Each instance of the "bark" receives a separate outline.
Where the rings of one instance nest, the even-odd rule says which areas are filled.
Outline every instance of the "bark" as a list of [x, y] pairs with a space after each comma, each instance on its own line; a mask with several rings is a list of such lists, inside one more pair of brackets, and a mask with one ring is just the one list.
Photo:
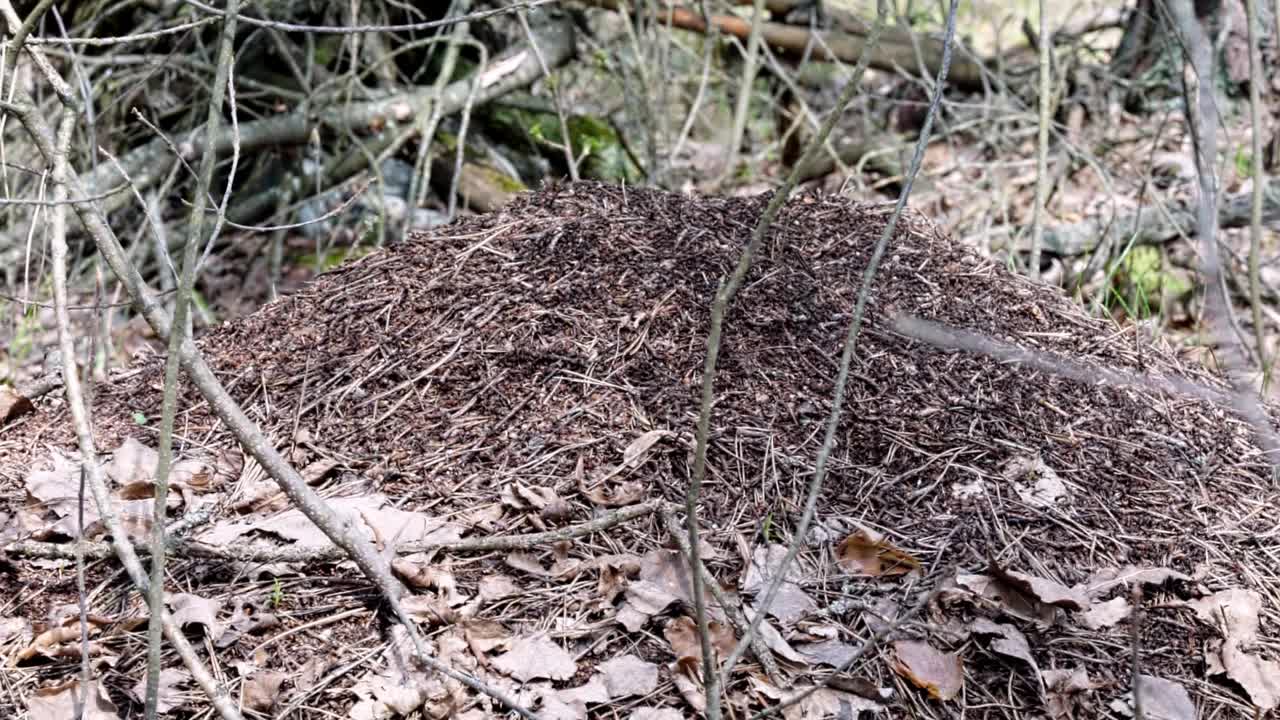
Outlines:
[[[1143, 207], [1136, 212], [1117, 215], [1112, 222], [1106, 217], [1095, 218], [1075, 223], [1044, 229], [1043, 251], [1063, 256], [1072, 256], [1086, 254], [1096, 249], [1105, 238], [1110, 241], [1112, 247], [1123, 247], [1133, 235], [1135, 244], [1158, 244], [1195, 234], [1197, 206], [1193, 205], [1168, 206], [1166, 212], [1154, 207]], [[1250, 223], [1252, 198], [1249, 192], [1225, 197], [1219, 207], [1218, 222], [1221, 228], [1247, 227]], [[1267, 182], [1263, 195], [1262, 222], [1273, 229], [1280, 230], [1280, 177]], [[1020, 246], [1018, 250], [1029, 251], [1029, 239], [1024, 247]]]
[[[832, 13], [831, 17], [840, 29], [815, 31], [823, 43], [817, 43], [810, 29], [777, 22], [761, 23], [761, 38], [775, 51], [798, 57], [808, 54], [811, 59], [855, 63], [861, 54], [870, 30], [869, 24], [848, 13]], [[933, 77], [941, 67], [942, 40], [900, 28], [886, 28], [877, 46], [870, 51], [870, 66], [880, 70]], [[953, 58], [948, 78], [950, 84], [967, 89], [982, 88], [982, 76], [988, 69], [970, 53], [961, 53]], [[709, 32], [707, 23], [697, 11], [677, 6], [661, 13], [659, 19], [665, 25], [669, 19], [673, 27], [703, 33]], [[732, 15], [710, 15], [709, 20], [720, 32], [733, 35], [745, 41], [749, 38], [752, 27], [750, 19]], [[619, 11], [625, 6], [620, 0], [579, 0], [584, 4]], [[919, 56], [912, 42], [912, 34], [919, 45]], [[774, 0], [766, 5], [777, 5], [783, 0]]]

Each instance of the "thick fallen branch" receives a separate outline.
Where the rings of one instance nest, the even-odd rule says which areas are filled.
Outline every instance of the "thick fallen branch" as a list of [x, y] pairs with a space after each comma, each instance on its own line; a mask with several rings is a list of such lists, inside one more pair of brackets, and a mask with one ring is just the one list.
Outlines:
[[[409, 92], [394, 94], [377, 100], [359, 103], [315, 103], [306, 107], [324, 107], [323, 115], [299, 110], [288, 115], [240, 124], [239, 130], [241, 151], [246, 153], [269, 145], [306, 143], [314, 130], [324, 129], [329, 132], [373, 131], [396, 125], [407, 127], [416, 122], [416, 111], [434, 98], [433, 87], [421, 87]], [[533, 82], [542, 76], [542, 68], [536, 55], [524, 45], [494, 59], [473, 98], [476, 105], [483, 104]], [[152, 186], [169, 172], [171, 153], [168, 142], [163, 138], [157, 138], [120, 158], [125, 172], [139, 191]], [[538, 46], [548, 66], [560, 66], [571, 57], [574, 45], [573, 28], [570, 23], [552, 23], [538, 28]], [[85, 196], [99, 195], [99, 188], [117, 187], [123, 179], [112, 163], [101, 163], [95, 170], [81, 176]], [[474, 78], [468, 77], [448, 85], [440, 96], [441, 114], [453, 114], [466, 105]], [[172, 139], [187, 160], [200, 157], [206, 150], [203, 133], [197, 129]], [[121, 193], [102, 199], [101, 210], [108, 213], [127, 205], [133, 197], [127, 193]], [[233, 132], [228, 127], [217, 136], [211, 148], [220, 155], [231, 151]]]
[[[1170, 241], [1179, 237], [1196, 235], [1197, 207], [1193, 206], [1170, 206], [1166, 208], [1144, 207], [1135, 212], [1119, 215], [1112, 221], [1105, 217], [1094, 218], [1071, 224], [1045, 228], [1042, 251], [1062, 256], [1075, 256], [1090, 253], [1105, 242], [1111, 247], [1125, 247], [1132, 237], [1135, 245], [1154, 245]], [[1248, 227], [1251, 217], [1251, 196], [1248, 192], [1225, 197], [1219, 208], [1218, 223], [1221, 228]], [[1272, 179], [1264, 189], [1262, 216], [1263, 222], [1273, 228], [1280, 227], [1280, 179]], [[1029, 236], [1019, 241], [1017, 251], [1029, 251]]]
[[[809, 29], [776, 22], [761, 23], [760, 36], [772, 49], [797, 56], [807, 55], [810, 59], [855, 63], [862, 54], [871, 26], [850, 14], [842, 13], [833, 17], [841, 29], [837, 31], [819, 31], [815, 36]], [[887, 29], [877, 46], [870, 50], [870, 67], [891, 72], [902, 71], [915, 76], [925, 72], [932, 78], [941, 66], [943, 44], [941, 40], [916, 33], [915, 42], [920, 47], [918, 56], [909, 29]], [[986, 68], [969, 54], [953, 58], [949, 77], [952, 85], [968, 89], [980, 89]], [[706, 33], [708, 27], [701, 14], [694, 10], [678, 6], [662, 12], [661, 21], [680, 29]], [[751, 32], [751, 19], [733, 15], [710, 15], [710, 22], [721, 32], [746, 40]], [[617, 11], [625, 5], [619, 0], [579, 0], [585, 4]]]
[[[555, 530], [528, 534], [471, 538], [454, 542], [418, 542], [392, 546], [392, 550], [397, 556], [433, 550], [456, 553], [468, 553], [526, 549], [585, 536], [653, 513], [662, 506], [662, 502], [655, 500], [608, 513], [591, 521]], [[347, 559], [347, 554], [337, 547], [269, 547], [246, 544], [226, 546], [211, 546], [192, 539], [172, 539], [166, 549], [173, 555], [246, 562], [293, 563], [335, 561]], [[3, 551], [11, 556], [50, 559], [69, 559], [74, 557], [74, 546], [66, 543], [23, 541], [4, 546]], [[115, 555], [109, 543], [85, 543], [84, 556], [91, 559], [106, 559]], [[148, 549], [139, 545], [137, 549], [140, 555], [148, 555]]]

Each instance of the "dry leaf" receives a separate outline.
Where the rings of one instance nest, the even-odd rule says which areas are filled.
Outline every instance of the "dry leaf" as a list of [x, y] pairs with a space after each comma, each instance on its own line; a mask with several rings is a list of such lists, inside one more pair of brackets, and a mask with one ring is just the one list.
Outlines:
[[692, 657], [684, 657], [669, 665], [669, 671], [674, 685], [681, 696], [697, 713], [706, 713], [706, 698], [703, 686], [700, 679], [700, 663]]
[[[580, 456], [575, 467], [574, 475], [579, 492], [595, 505], [606, 507], [618, 507], [633, 504], [640, 501], [644, 496], [644, 484], [636, 481], [629, 481], [618, 483], [617, 487], [612, 490], [606, 489], [603, 485], [593, 488], [589, 488], [586, 481], [583, 460]], [[616, 471], [606, 476], [611, 478]]]
[[868, 528], [859, 528], [841, 542], [837, 549], [837, 564], [846, 571], [852, 574], [874, 577], [902, 575], [920, 567], [920, 562], [910, 554], [897, 548], [885, 541], [882, 535]]
[[631, 654], [613, 658], [599, 665], [598, 669], [602, 676], [604, 685], [607, 690], [609, 698], [622, 698], [637, 695], [646, 695], [656, 689], [658, 681], [658, 666]]
[[853, 646], [838, 640], [831, 639], [813, 643], [794, 646], [796, 651], [811, 663], [825, 665], [836, 668], [844, 667], [857, 653], [857, 649]]
[[21, 617], [0, 617], [0, 645], [4, 645], [16, 640], [21, 641], [29, 639], [32, 628], [29, 620]]
[[555, 575], [543, 567], [542, 563], [532, 554], [525, 552], [513, 551], [506, 556], [505, 561], [508, 566], [535, 576], [545, 578], [550, 578]]
[[[1139, 681], [1144, 720], [1196, 720], [1195, 706], [1187, 692], [1180, 684], [1160, 678], [1140, 674]], [[1125, 697], [1116, 699], [1110, 703], [1111, 710], [1126, 717], [1133, 717], [1133, 707], [1132, 690]]]
[[323, 458], [310, 463], [300, 471], [300, 475], [308, 485], [313, 485], [321, 480], [337, 467], [341, 466], [342, 462], [333, 458]]
[[587, 720], [587, 711], [585, 703], [573, 700], [566, 700], [562, 693], [549, 687], [541, 688], [537, 691], [538, 705], [538, 717], [544, 720]]
[[1013, 485], [1020, 498], [1029, 505], [1040, 507], [1053, 507], [1067, 495], [1067, 486], [1054, 470], [1038, 457], [1022, 456], [1010, 461], [1004, 472], [1004, 478]]
[[926, 642], [920, 641], [898, 641], [893, 644], [894, 656], [892, 660], [893, 669], [916, 686], [926, 690], [931, 697], [945, 701], [949, 700], [957, 696], [963, 687], [963, 666], [958, 655], [938, 651]]
[[[797, 563], [793, 563], [788, 570], [786, 578], [779, 587], [769, 608], [767, 613], [786, 625], [796, 622], [817, 609], [817, 604], [798, 584], [803, 571]], [[742, 585], [742, 590], [744, 594], [762, 597], [785, 557], [787, 550], [785, 546], [775, 544], [756, 547], [752, 553], [752, 560], [748, 567]]]
[[599, 604], [602, 609], [611, 607], [616, 599], [625, 589], [629, 578], [638, 576], [640, 569], [639, 559], [633, 556], [625, 555], [617, 555], [597, 558], [596, 565], [600, 571], [597, 584], [597, 592], [600, 596]]
[[1024, 634], [1012, 625], [1005, 623], [997, 623], [986, 618], [979, 618], [971, 624], [971, 631], [978, 635], [996, 636], [990, 647], [994, 652], [1023, 661], [1039, 676], [1039, 668], [1030, 649], [1029, 644]]
[[[635, 632], [651, 617], [662, 612], [673, 603], [678, 601], [692, 605], [692, 579], [686, 563], [677, 550], [656, 550], [645, 555], [640, 562], [639, 577], [629, 583], [626, 589], [626, 601], [619, 610], [616, 619], [630, 631]], [[708, 608], [712, 603], [707, 598]]]
[[449, 570], [441, 567], [433, 567], [414, 562], [407, 558], [400, 557], [392, 561], [392, 570], [409, 586], [416, 589], [429, 589], [438, 591], [449, 606], [455, 606], [463, 604], [469, 599], [462, 595], [458, 592], [455, 576]]
[[[664, 635], [678, 660], [692, 658], [700, 662], [702, 658], [702, 651], [696, 621], [688, 616], [680, 616], [667, 623], [664, 629]], [[717, 621], [709, 620], [708, 627], [714, 652], [721, 660], [731, 652], [737, 642], [731, 628]]]
[[133, 437], [129, 437], [113, 452], [111, 460], [105, 465], [106, 474], [120, 486], [137, 483], [154, 484], [158, 461], [157, 451], [141, 443]]
[[513, 579], [506, 575], [499, 574], [486, 576], [481, 579], [478, 586], [479, 597], [485, 601], [495, 600], [519, 594], [520, 592]]
[[[24, 480], [24, 486], [29, 496], [56, 512], [60, 517], [67, 514], [76, 506], [78, 496], [80, 464], [54, 451], [51, 455], [53, 465], [51, 469], [30, 470]], [[57, 509], [65, 506], [65, 512]], [[87, 510], [91, 503], [86, 503]]]
[[[616, 695], [611, 694], [605, 680], [600, 674], [594, 675], [586, 684], [578, 687], [559, 690], [558, 694], [563, 702], [573, 704], [581, 703], [584, 707], [589, 704], [602, 704], [610, 702]], [[657, 666], [655, 664], [654, 668], [655, 674]]]
[[1246, 645], [1256, 642], [1259, 624], [1259, 614], [1262, 603], [1261, 596], [1255, 591], [1236, 588], [1232, 588], [1215, 593], [1208, 597], [1187, 603], [1202, 621], [1220, 629], [1227, 640]]
[[28, 398], [9, 386], [0, 386], [0, 425], [6, 424], [22, 415], [29, 413], [35, 413], [36, 407]]
[[430, 628], [439, 627], [454, 624], [459, 618], [459, 612], [450, 605], [444, 598], [430, 595], [407, 595], [400, 600], [403, 609], [414, 619]]
[[1087, 694], [1097, 687], [1090, 679], [1086, 671], [1082, 669], [1070, 670], [1041, 670], [1041, 677], [1046, 690], [1046, 708], [1052, 720], [1066, 720], [1077, 717], [1087, 717], [1084, 712], [1089, 700]]
[[1209, 675], [1225, 675], [1244, 689], [1252, 702], [1262, 710], [1270, 710], [1280, 704], [1280, 664], [1245, 651], [1244, 647], [1252, 645], [1258, 641], [1259, 615], [1262, 604], [1261, 596], [1256, 591], [1232, 588], [1189, 603], [1201, 620], [1218, 628], [1223, 632], [1224, 639], [1211, 644], [1208, 653]]
[[[186, 702], [186, 693], [180, 686], [188, 684], [192, 679], [190, 673], [186, 669], [164, 668], [160, 670], [158, 690], [157, 709], [158, 714], [167, 714], [171, 711], [183, 707]], [[129, 689], [129, 693], [138, 703], [144, 703], [146, 698], [147, 680], [144, 673], [143, 677]]]
[[1076, 588], [1092, 598], [1100, 598], [1113, 588], [1120, 586], [1126, 587], [1136, 584], [1147, 586], [1160, 586], [1172, 580], [1182, 582], [1189, 582], [1193, 579], [1182, 573], [1166, 568], [1146, 568], [1129, 565], [1119, 568], [1109, 568], [1096, 572], [1087, 583]]
[[1238, 644], [1228, 641], [1220, 645], [1216, 650], [1217, 657], [1210, 662], [1211, 670], [1215, 667], [1221, 667], [1223, 673], [1244, 690], [1253, 704], [1263, 711], [1269, 711], [1280, 705], [1280, 663], [1263, 659], [1256, 654], [1245, 652]]
[[[798, 663], [805, 662], [806, 658], [797, 651], [786, 641], [775, 627], [766, 618], [759, 623], [757, 631], [760, 638], [769, 649], [781, 657], [791, 662]], [[755, 609], [745, 606], [745, 613], [749, 622], [753, 622], [756, 614]]]
[[960, 573], [955, 578], [956, 585], [999, 606], [1002, 610], [1011, 616], [1044, 625], [1050, 625], [1054, 620], [1058, 612], [1056, 608], [1037, 601], [1006, 581], [988, 575]]
[[666, 430], [652, 430], [643, 434], [627, 446], [623, 454], [623, 464], [628, 467], [637, 467], [646, 455], [656, 443], [665, 437], [674, 437], [674, 433]]
[[261, 632], [279, 627], [281, 622], [274, 613], [263, 611], [250, 602], [237, 601], [231, 617], [226, 624], [226, 629], [215, 641], [215, 646], [219, 648], [229, 647], [237, 642], [243, 636]]
[[281, 689], [287, 677], [284, 673], [273, 671], [258, 671], [251, 674], [244, 682], [242, 688], [242, 697], [245, 707], [258, 712], [266, 713], [276, 706], [281, 694]]
[[[64, 720], [77, 717], [76, 712], [83, 692], [79, 680], [73, 680], [67, 683], [53, 687], [37, 689], [27, 702], [27, 715], [30, 720]], [[88, 689], [86, 702], [80, 720], [118, 720], [117, 708], [110, 700], [97, 682], [93, 682]]]
[[35, 408], [31, 401], [8, 385], [0, 385], [0, 427], [24, 414], [33, 412]]
[[206, 634], [212, 638], [218, 638], [222, 632], [221, 627], [217, 621], [216, 617], [221, 607], [221, 602], [216, 600], [204, 598], [194, 594], [182, 593], [168, 597], [167, 601], [173, 613], [173, 619], [175, 624], [181, 627], [194, 623], [205, 627]]
[[354, 720], [385, 720], [392, 717], [409, 715], [423, 706], [432, 697], [439, 694], [443, 687], [439, 681], [432, 681], [420, 673], [406, 677], [393, 670], [384, 670], [380, 673], [365, 675], [352, 688], [352, 692], [360, 699], [350, 711], [348, 717]]
[[481, 663], [488, 664], [489, 660], [487, 654], [495, 649], [504, 648], [510, 643], [511, 635], [501, 624], [493, 620], [481, 619], [470, 619], [463, 626], [463, 635], [472, 652]]
[[[854, 720], [861, 717], [864, 712], [873, 713], [881, 712], [886, 709], [884, 705], [866, 696], [836, 687], [834, 680], [830, 686], [815, 689], [810, 685], [796, 685], [785, 690], [778, 688], [761, 678], [753, 676], [751, 680], [752, 687], [767, 699], [781, 703], [789, 702], [798, 696], [804, 696], [793, 704], [782, 709], [781, 716], [786, 720], [824, 720], [831, 718]], [[869, 689], [882, 699], [887, 699], [873, 687]]]
[[988, 569], [991, 574], [1040, 603], [1075, 611], [1086, 610], [1090, 604], [1089, 598], [1078, 588], [1069, 588], [1062, 584], [1052, 580], [1033, 576], [993, 565]]
[[[331, 499], [327, 501], [334, 512], [350, 521], [369, 536], [378, 538], [381, 542], [398, 544], [419, 543], [423, 544], [456, 542], [461, 539], [462, 526], [422, 513], [407, 511], [385, 506], [388, 501], [384, 495], [374, 494], [365, 496]], [[321, 549], [331, 547], [332, 541], [308, 518], [299, 510], [292, 509], [267, 518], [255, 521], [219, 522], [198, 536], [198, 541], [217, 546], [225, 545], [250, 532], [270, 533], [301, 547]]]
[[[824, 687], [817, 690], [794, 705], [784, 709], [781, 714], [785, 720], [825, 720], [829, 718], [846, 718], [855, 719], [861, 717], [863, 712], [876, 713], [886, 710], [884, 705], [856, 695], [829, 687]], [[781, 701], [785, 701], [794, 696], [807, 690], [806, 686], [798, 686], [784, 696]]]
[[1132, 611], [1125, 596], [1121, 595], [1107, 601], [1093, 604], [1087, 611], [1078, 616], [1085, 627], [1094, 630], [1109, 628], [1126, 619]]
[[543, 678], [554, 680], [565, 680], [573, 676], [577, 669], [576, 664], [570, 655], [557, 644], [545, 636], [539, 636], [518, 638], [512, 641], [510, 650], [496, 659], [493, 664], [497, 669], [522, 682]]

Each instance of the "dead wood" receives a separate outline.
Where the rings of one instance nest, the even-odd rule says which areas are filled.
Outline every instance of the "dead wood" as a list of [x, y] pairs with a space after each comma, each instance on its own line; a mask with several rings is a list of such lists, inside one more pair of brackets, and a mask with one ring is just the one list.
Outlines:
[[[863, 51], [871, 25], [850, 16], [843, 16], [840, 31], [819, 30], [815, 36], [809, 29], [777, 22], [761, 22], [761, 39], [775, 50], [798, 57], [803, 56], [811, 59], [855, 63]], [[870, 66], [880, 70], [930, 76], [936, 75], [941, 65], [943, 46], [940, 39], [918, 35], [919, 55], [911, 38], [910, 31], [899, 29], [895, 31], [887, 31], [875, 48], [870, 49]], [[981, 89], [983, 74], [989, 71], [972, 53], [961, 53], [954, 58], [949, 73], [949, 84], [968, 89]], [[708, 31], [707, 23], [699, 12], [688, 8], [675, 6], [661, 16], [661, 22], [680, 29], [704, 33]], [[709, 21], [721, 32], [746, 40], [751, 32], [751, 20], [734, 15], [709, 15]], [[623, 6], [618, 0], [580, 0], [585, 4], [617, 11]]]
[[[342, 132], [369, 132], [391, 127], [409, 128], [416, 122], [418, 109], [434, 99], [434, 89], [428, 86], [366, 102], [325, 104], [317, 101], [284, 116], [242, 123], [239, 128], [239, 141], [242, 153], [273, 145], [294, 145], [307, 142], [313, 131]], [[518, 46], [493, 60], [475, 95], [474, 103], [480, 105], [533, 82], [544, 74], [537, 57], [524, 46]], [[172, 159], [169, 142], [158, 137], [120, 159], [125, 171], [139, 191], [150, 187], [167, 174]], [[566, 20], [542, 25], [538, 31], [538, 44], [548, 65], [555, 68], [571, 58], [574, 48], [574, 30], [571, 22]], [[458, 112], [466, 105], [475, 79], [465, 78], [446, 86], [439, 99], [443, 115]], [[85, 174], [82, 179], [87, 195], [95, 195], [122, 182], [113, 164], [103, 162], [95, 171]], [[187, 160], [201, 156], [206, 150], [202, 132], [197, 129], [173, 139]], [[132, 195], [121, 193], [101, 200], [102, 212], [109, 213], [134, 201]], [[212, 144], [212, 150], [221, 155], [230, 151], [234, 137], [232, 129], [226, 127]], [[311, 110], [317, 106], [324, 107], [320, 113]]]
[[[1130, 213], [1117, 214], [1114, 219], [1102, 216], [1070, 224], [1046, 227], [1044, 233], [1044, 251], [1063, 256], [1073, 256], [1086, 254], [1105, 244], [1113, 248], [1124, 248], [1131, 240], [1136, 244], [1155, 245], [1194, 235], [1197, 221], [1195, 205], [1184, 203], [1179, 205], [1149, 206]], [[1226, 196], [1219, 206], [1218, 223], [1221, 228], [1235, 228], [1246, 227], [1250, 224], [1252, 199], [1249, 192]], [[1267, 182], [1263, 196], [1262, 221], [1272, 228], [1280, 227], [1280, 179]], [[1029, 238], [1023, 238], [1017, 249], [1022, 251], [1029, 250]]]

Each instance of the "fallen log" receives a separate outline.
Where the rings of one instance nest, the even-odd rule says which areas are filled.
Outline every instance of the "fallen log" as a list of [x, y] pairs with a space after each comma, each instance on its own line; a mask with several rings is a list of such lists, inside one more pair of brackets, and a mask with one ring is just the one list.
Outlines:
[[[843, 22], [838, 22], [839, 30], [811, 31], [807, 28], [776, 22], [762, 22], [760, 28], [761, 37], [773, 50], [792, 56], [802, 56], [821, 61], [858, 62], [871, 28], [851, 15]], [[890, 28], [885, 31], [876, 47], [869, 49], [869, 65], [880, 70], [933, 77], [941, 66], [942, 41], [915, 33], [914, 45], [911, 31], [900, 28]], [[988, 70], [972, 52], [960, 52], [953, 57], [948, 78], [953, 85], [966, 89], [981, 89], [983, 76]], [[708, 23], [698, 11], [676, 6], [664, 11], [659, 20], [676, 28], [704, 33], [709, 29]], [[750, 34], [752, 26], [750, 19], [734, 15], [710, 15], [708, 19], [719, 31], [746, 40]], [[580, 0], [584, 4], [616, 11], [625, 6], [617, 0]]]
[[[1196, 207], [1193, 203], [1163, 208], [1147, 206], [1133, 212], [1118, 214], [1114, 217], [1101, 216], [1074, 223], [1045, 228], [1043, 240], [1043, 251], [1062, 256], [1077, 256], [1089, 253], [1105, 243], [1113, 247], [1120, 247], [1132, 241], [1135, 245], [1156, 245], [1184, 236], [1194, 234], [1196, 225]], [[1221, 228], [1236, 228], [1249, 226], [1251, 197], [1248, 192], [1225, 197], [1219, 208], [1218, 221]], [[1280, 228], [1280, 180], [1272, 180], [1264, 187], [1262, 217], [1264, 223], [1274, 228]], [[1030, 251], [1030, 236], [1023, 232], [1024, 237], [1017, 239], [1015, 248], [1019, 251]]]

